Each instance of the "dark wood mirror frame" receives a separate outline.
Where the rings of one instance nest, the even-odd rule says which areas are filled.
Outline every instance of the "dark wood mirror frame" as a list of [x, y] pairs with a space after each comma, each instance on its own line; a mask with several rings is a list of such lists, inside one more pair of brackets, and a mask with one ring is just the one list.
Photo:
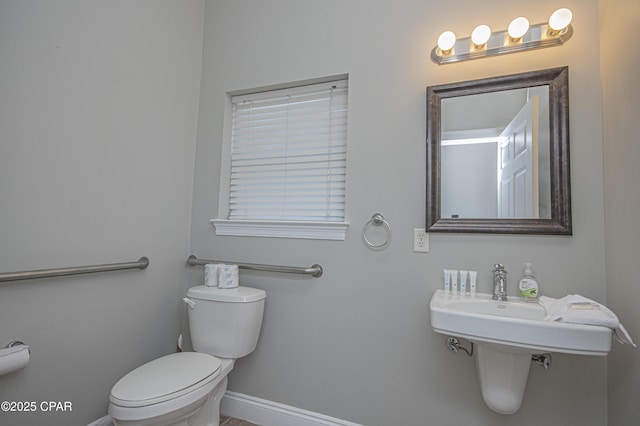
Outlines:
[[[427, 143], [426, 228], [428, 232], [471, 233], [527, 234], [572, 235], [571, 210], [569, 146], [569, 117], [568, 66], [550, 69], [449, 84], [427, 87]], [[549, 87], [550, 166], [551, 219], [507, 219], [441, 218], [441, 103], [442, 99], [544, 85]]]

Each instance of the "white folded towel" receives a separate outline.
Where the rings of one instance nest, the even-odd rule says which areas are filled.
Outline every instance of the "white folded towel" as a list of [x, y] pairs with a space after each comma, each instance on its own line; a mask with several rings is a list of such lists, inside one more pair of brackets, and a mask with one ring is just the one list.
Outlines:
[[540, 304], [544, 307], [547, 314], [544, 320], [590, 325], [602, 326], [607, 327], [613, 330], [615, 339], [622, 343], [626, 343], [636, 347], [631, 337], [628, 333], [615, 314], [605, 306], [588, 298], [578, 295], [568, 295], [560, 299], [556, 299], [544, 296], [539, 297]]

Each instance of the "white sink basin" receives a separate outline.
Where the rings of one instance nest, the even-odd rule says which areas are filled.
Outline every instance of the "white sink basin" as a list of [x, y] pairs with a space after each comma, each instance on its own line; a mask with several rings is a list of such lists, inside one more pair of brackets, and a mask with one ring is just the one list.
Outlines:
[[544, 320], [545, 312], [544, 308], [536, 303], [523, 302], [509, 298], [507, 302], [492, 301], [492, 294], [477, 294], [473, 299], [470, 295], [462, 296], [446, 295], [443, 290], [436, 290], [430, 302], [431, 325], [434, 331], [442, 334], [465, 338], [476, 343], [490, 343], [519, 349], [532, 354], [551, 352], [585, 355], [607, 355], [611, 347], [611, 330], [605, 327], [557, 322]]
[[512, 414], [519, 410], [523, 400], [531, 363], [531, 355], [553, 352], [581, 355], [607, 355], [611, 349], [611, 332], [609, 328], [590, 325], [572, 324], [545, 320], [545, 309], [537, 303], [522, 302], [514, 298], [504, 302], [493, 300], [492, 295], [480, 293], [473, 297], [447, 294], [442, 290], [437, 290], [431, 299], [431, 326], [435, 332], [469, 340], [475, 344], [474, 358], [482, 397], [489, 408], [500, 414]]
[[494, 301], [491, 294], [456, 296], [437, 289], [432, 298], [430, 304], [431, 325], [435, 332], [466, 339], [475, 344], [473, 355], [480, 388], [484, 400], [488, 407], [501, 414], [512, 414], [520, 409], [523, 399], [532, 355], [556, 352], [571, 354], [604, 356], [610, 351], [612, 331], [605, 327], [565, 323], [545, 320], [545, 310], [541, 305], [509, 298], [506, 302]]

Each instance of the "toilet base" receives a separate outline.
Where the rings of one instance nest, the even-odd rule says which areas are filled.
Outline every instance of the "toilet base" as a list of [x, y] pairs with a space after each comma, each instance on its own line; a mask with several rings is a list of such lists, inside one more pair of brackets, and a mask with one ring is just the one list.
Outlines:
[[220, 416], [220, 406], [222, 398], [223, 398], [227, 388], [228, 380], [226, 376], [216, 389], [212, 392], [207, 400], [198, 414], [191, 419], [187, 419], [183, 422], [170, 425], [172, 426], [219, 426]]

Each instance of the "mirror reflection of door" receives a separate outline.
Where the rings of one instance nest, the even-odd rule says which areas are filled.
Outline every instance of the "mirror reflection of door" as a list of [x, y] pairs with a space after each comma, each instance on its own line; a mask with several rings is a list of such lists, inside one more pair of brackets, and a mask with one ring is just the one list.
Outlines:
[[498, 180], [497, 184], [498, 204], [498, 218], [539, 218], [538, 185], [538, 96], [532, 96], [521, 110], [512, 119], [499, 136], [498, 149]]

